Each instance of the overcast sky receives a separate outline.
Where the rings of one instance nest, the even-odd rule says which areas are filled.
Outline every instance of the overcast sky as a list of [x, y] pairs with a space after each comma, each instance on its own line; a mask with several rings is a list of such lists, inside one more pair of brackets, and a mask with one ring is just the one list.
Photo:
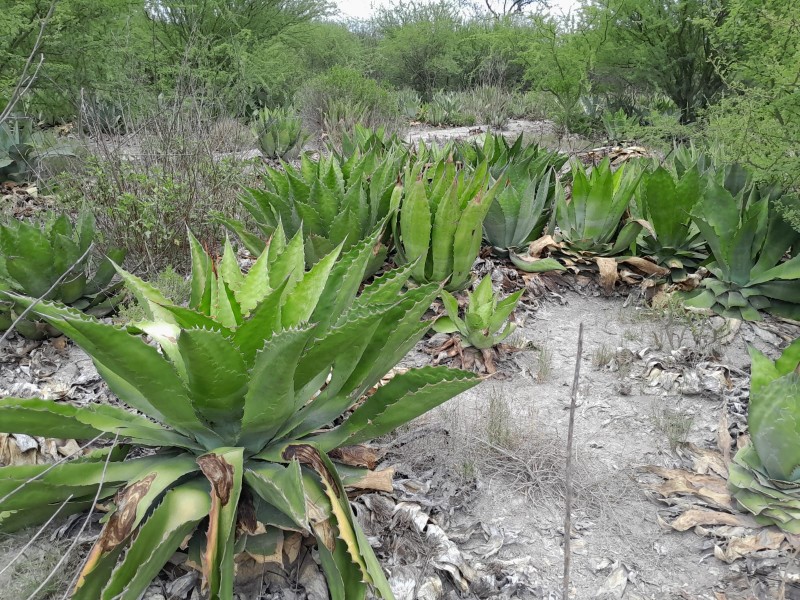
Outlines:
[[[344, 16], [360, 18], [368, 18], [372, 16], [373, 12], [373, 7], [390, 5], [392, 0], [335, 0]], [[566, 11], [577, 6], [577, 0], [550, 0], [551, 10], [556, 14]]]

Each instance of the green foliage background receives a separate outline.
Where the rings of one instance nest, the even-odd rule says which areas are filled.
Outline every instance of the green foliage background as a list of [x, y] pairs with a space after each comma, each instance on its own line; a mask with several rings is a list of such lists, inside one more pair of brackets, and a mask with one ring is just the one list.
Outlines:
[[[339, 96], [341, 101], [380, 106], [380, 114], [389, 120], [409, 111], [392, 108], [391, 88], [415, 90], [422, 102], [431, 102], [438, 92], [468, 90], [489, 84], [513, 94], [516, 115], [544, 114], [567, 130], [604, 135], [603, 115], [626, 114], [608, 136], [640, 140], [667, 148], [674, 142], [689, 140], [750, 167], [758, 178], [797, 187], [800, 166], [800, 4], [781, 0], [583, 0], [568, 16], [532, 7], [526, 12], [498, 18], [481, 6], [455, 0], [392, 3], [367, 21], [344, 21], [329, 0], [59, 0], [40, 49], [45, 58], [40, 75], [21, 109], [48, 124], [71, 120], [83, 102], [135, 113], [184, 87], [215, 101], [224, 115], [248, 119], [256, 109], [296, 103], [298, 94], [313, 104], [322, 95]], [[39, 21], [51, 4], [44, 0], [0, 0], [0, 103], [8, 96], [38, 34]], [[792, 206], [786, 212], [800, 220]]]

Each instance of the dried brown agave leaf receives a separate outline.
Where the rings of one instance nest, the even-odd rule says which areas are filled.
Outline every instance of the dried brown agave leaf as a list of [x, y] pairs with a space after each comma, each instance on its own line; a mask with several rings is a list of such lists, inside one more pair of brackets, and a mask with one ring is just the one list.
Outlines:
[[623, 258], [620, 262], [627, 264], [644, 273], [648, 276], [656, 276], [661, 277], [669, 275], [670, 271], [669, 269], [660, 266], [645, 258], [632, 256]]
[[613, 291], [614, 286], [618, 279], [617, 263], [615, 259], [606, 257], [595, 257], [595, 261], [598, 267], [600, 276], [600, 282], [601, 286], [606, 293], [609, 294]]
[[348, 465], [358, 467], [364, 467], [370, 469], [375, 469], [380, 458], [385, 454], [385, 450], [378, 449], [367, 445], [359, 444], [361, 445], [339, 447], [329, 452], [329, 457], [338, 462]]
[[751, 517], [743, 514], [735, 514], [712, 510], [704, 509], [689, 509], [682, 514], [669, 525], [677, 531], [686, 531], [700, 525], [725, 525], [755, 529], [763, 527]]
[[649, 466], [642, 469], [648, 472], [653, 473], [664, 479], [663, 483], [650, 487], [664, 498], [668, 498], [678, 495], [694, 496], [713, 506], [726, 510], [733, 510], [734, 503], [727, 489], [725, 480], [717, 476], [711, 475], [703, 475], [677, 469], [669, 469], [653, 466]]
[[774, 528], [765, 528], [755, 534], [731, 539], [724, 549], [719, 546], [715, 546], [714, 551], [715, 557], [729, 564], [740, 558], [744, 557], [758, 551], [765, 550], [778, 550], [781, 546], [786, 538], [784, 533]]

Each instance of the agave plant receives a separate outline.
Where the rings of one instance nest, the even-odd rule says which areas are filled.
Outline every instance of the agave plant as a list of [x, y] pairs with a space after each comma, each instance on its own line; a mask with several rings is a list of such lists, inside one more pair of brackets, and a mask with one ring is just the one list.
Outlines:
[[484, 223], [484, 236], [491, 246], [502, 251], [524, 245], [540, 235], [547, 219], [548, 200], [552, 198], [551, 192], [555, 189], [551, 184], [552, 171], [548, 169], [540, 179], [523, 176], [518, 178], [510, 177], [508, 183], [498, 195], [490, 207]]
[[456, 94], [452, 92], [438, 91], [433, 96], [428, 104], [424, 108], [423, 115], [429, 124], [436, 125], [450, 125], [454, 124], [460, 120], [460, 113], [461, 105]]
[[[491, 175], [496, 179], [508, 170], [514, 170], [519, 176], [526, 175], [536, 179], [540, 178], [551, 168], [557, 171], [566, 163], [568, 156], [557, 152], [552, 152], [536, 144], [525, 144], [522, 133], [517, 137], [513, 144], [509, 144], [505, 137], [501, 134], [495, 133], [488, 133], [484, 136], [482, 144], [475, 142], [460, 142], [455, 145], [454, 158], [474, 168], [484, 162], [488, 162]], [[550, 184], [554, 187], [554, 181]]]
[[[110, 285], [116, 270], [109, 259], [120, 262], [124, 259], [125, 250], [112, 248], [99, 264], [93, 265], [88, 255], [81, 259], [94, 241], [96, 234], [94, 217], [89, 211], [82, 211], [74, 228], [65, 214], [49, 218], [41, 228], [14, 219], [0, 226], [0, 287], [26, 295], [58, 301], [96, 316], [103, 316], [113, 311], [120, 298], [114, 294], [120, 285]], [[17, 323], [16, 330], [27, 338], [38, 339], [58, 333], [43, 322], [25, 318]], [[0, 331], [6, 330], [22, 311], [12, 303], [0, 303]], [[66, 272], [66, 277], [56, 284]]]
[[563, 187], [557, 182], [555, 198], [555, 225], [559, 230], [559, 238], [567, 243], [572, 250], [582, 253], [609, 255], [619, 254], [633, 244], [642, 228], [641, 223], [631, 220], [621, 226], [632, 197], [640, 181], [641, 173], [626, 164], [613, 171], [607, 157], [588, 174], [581, 163], [575, 162], [572, 169], [573, 177], [571, 198], [568, 202]]
[[760, 310], [795, 319], [800, 319], [800, 254], [784, 261], [787, 251], [800, 248], [800, 234], [787, 224], [776, 210], [770, 193], [764, 193], [754, 186], [745, 187], [735, 196], [713, 178], [708, 183], [702, 201], [696, 205], [692, 215], [711, 252], [711, 261], [707, 266], [712, 276], [704, 279], [700, 287], [691, 294], [686, 303], [690, 307], [709, 308], [723, 316], [748, 320], [761, 320]]
[[389, 134], [383, 126], [374, 130], [357, 123], [351, 134], [343, 133], [341, 143], [341, 153], [337, 153], [337, 149], [333, 145], [329, 145], [329, 150], [336, 155], [341, 163], [346, 163], [356, 155], [365, 155], [375, 150], [375, 157], [405, 146], [396, 133]]
[[[317, 162], [303, 155], [299, 169], [284, 163], [282, 170], [267, 166], [263, 178], [264, 187], [248, 189], [240, 201], [253, 218], [260, 231], [260, 236], [249, 232], [242, 222], [229, 219], [220, 219], [237, 234], [250, 251], [259, 255], [265, 242], [281, 225], [290, 237], [302, 229], [306, 235], [305, 246], [307, 265], [312, 265], [343, 242], [345, 251], [368, 235], [385, 221], [390, 212], [391, 198], [406, 155], [404, 150], [399, 149], [384, 154], [374, 149], [365, 154], [355, 153], [344, 163], [334, 155], [323, 157]], [[383, 240], [376, 249], [369, 271], [373, 272], [383, 264], [387, 253], [387, 241]]]
[[457, 299], [446, 291], [442, 291], [442, 299], [448, 316], [438, 320], [435, 325], [436, 332], [458, 332], [466, 344], [481, 350], [492, 348], [510, 335], [517, 325], [507, 320], [516, 307], [524, 290], [520, 290], [501, 300], [493, 293], [491, 277], [487, 275], [476, 287], [474, 292], [469, 292], [463, 320], [459, 315], [459, 308]]
[[751, 442], [738, 451], [729, 467], [728, 487], [740, 505], [755, 516], [756, 520], [764, 524], [773, 524], [792, 534], [800, 534], [800, 437], [797, 426], [797, 415], [800, 410], [800, 338], [786, 349], [775, 363], [754, 348], [750, 349], [752, 363], [748, 423]]
[[0, 183], [7, 181], [23, 182], [29, 178], [31, 171], [31, 164], [33, 160], [34, 145], [33, 140], [33, 120], [28, 118], [13, 118], [0, 124]]
[[647, 220], [649, 227], [642, 230], [641, 250], [644, 255], [649, 256], [658, 264], [670, 269], [672, 281], [684, 281], [687, 276], [687, 269], [695, 269], [707, 256], [704, 251], [704, 241], [699, 231], [692, 221], [691, 212], [702, 197], [706, 179], [701, 177], [697, 167], [693, 166], [676, 179], [665, 169], [661, 167], [646, 175], [641, 187], [641, 192], [637, 197], [642, 215]]
[[270, 109], [265, 108], [257, 113], [253, 129], [258, 141], [259, 146], [263, 155], [267, 158], [288, 160], [298, 156], [309, 135], [303, 132], [302, 120], [289, 109], [284, 108]]
[[[316, 538], [318, 554], [333, 600], [364, 599], [369, 587], [381, 598], [393, 597], [382, 569], [351, 509], [344, 486], [363, 478], [364, 472], [336, 464], [328, 455], [334, 449], [378, 437], [480, 382], [476, 376], [451, 369], [427, 367], [397, 375], [370, 395], [364, 396], [427, 331], [431, 323], [419, 321], [440, 289], [434, 284], [402, 292], [409, 268], [386, 273], [356, 295], [377, 237], [372, 236], [338, 258], [340, 247], [307, 272], [287, 270], [291, 242], [270, 261], [270, 248], [241, 282], [238, 296], [227, 282], [240, 277], [220, 264], [213, 282], [204, 266], [192, 277], [197, 283], [192, 302], [199, 310], [162, 304], [148, 285], [128, 275], [128, 281], [158, 314], [169, 314], [172, 322], [155, 320], [150, 326], [161, 351], [122, 328], [104, 324], [62, 306], [44, 302], [35, 310], [89, 353], [111, 389], [133, 413], [120, 406], [95, 404], [81, 407], [46, 400], [9, 398], [0, 400], [0, 421], [4, 430], [35, 435], [92, 439], [99, 437], [127, 442], [57, 466], [13, 466], [0, 469], [0, 531], [10, 531], [41, 522], [54, 514], [78, 513], [100, 500], [110, 511], [73, 590], [73, 599], [138, 599], [171, 555], [182, 546], [202, 571], [204, 591], [211, 600], [232, 600], [236, 555], [243, 551], [264, 561], [282, 562], [284, 536], [297, 531]], [[217, 300], [234, 309], [214, 312], [214, 287]], [[15, 295], [14, 300], [24, 305], [30, 301]], [[249, 312], [242, 301], [255, 301]]]
[[614, 112], [607, 110], [602, 111], [601, 121], [606, 134], [607, 138], [610, 143], [618, 143], [624, 141], [639, 124], [639, 120], [634, 117], [628, 116], [622, 108]]
[[412, 264], [412, 277], [417, 283], [440, 282], [447, 281], [447, 288], [452, 291], [463, 287], [470, 282], [470, 270], [478, 255], [481, 246], [483, 221], [503, 183], [502, 179], [492, 183], [488, 174], [488, 163], [484, 162], [473, 173], [457, 168], [451, 159], [431, 165], [418, 161], [405, 173], [405, 185], [401, 188], [403, 195], [398, 218], [395, 222], [395, 243], [400, 264]]
[[414, 90], [410, 88], [403, 88], [396, 91], [395, 95], [397, 99], [397, 104], [400, 114], [407, 120], [414, 120], [418, 116], [421, 105], [421, 99], [419, 94]]

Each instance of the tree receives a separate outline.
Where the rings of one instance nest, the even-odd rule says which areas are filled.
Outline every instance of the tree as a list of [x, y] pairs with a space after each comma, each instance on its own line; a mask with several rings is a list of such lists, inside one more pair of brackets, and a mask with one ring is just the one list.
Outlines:
[[597, 39], [598, 54], [594, 77], [611, 89], [618, 89], [623, 85], [657, 90], [668, 96], [680, 110], [682, 123], [692, 122], [722, 92], [723, 82], [715, 66], [716, 54], [711, 39], [711, 31], [724, 19], [723, 0], [585, 0], [581, 17]]
[[399, 87], [411, 87], [428, 99], [435, 90], [457, 86], [462, 74], [465, 24], [458, 5], [447, 0], [429, 4], [400, 2], [378, 12], [375, 20], [376, 32], [379, 37], [377, 49], [378, 59], [376, 69], [386, 80]]
[[487, 10], [497, 19], [507, 17], [516, 14], [521, 14], [527, 9], [532, 7], [547, 8], [549, 4], [546, 0], [484, 0]]
[[[711, 141], [718, 143], [726, 158], [744, 163], [751, 168], [759, 179], [777, 181], [796, 190], [800, 187], [800, 156], [797, 151], [800, 146], [800, 3], [781, 0], [730, 0], [725, 9], [724, 18], [714, 14], [710, 18], [713, 45], [716, 53], [718, 72], [725, 83], [726, 90], [719, 103], [710, 107], [708, 133]], [[800, 230], [800, 204], [795, 200], [794, 207], [789, 207], [796, 227]]]

